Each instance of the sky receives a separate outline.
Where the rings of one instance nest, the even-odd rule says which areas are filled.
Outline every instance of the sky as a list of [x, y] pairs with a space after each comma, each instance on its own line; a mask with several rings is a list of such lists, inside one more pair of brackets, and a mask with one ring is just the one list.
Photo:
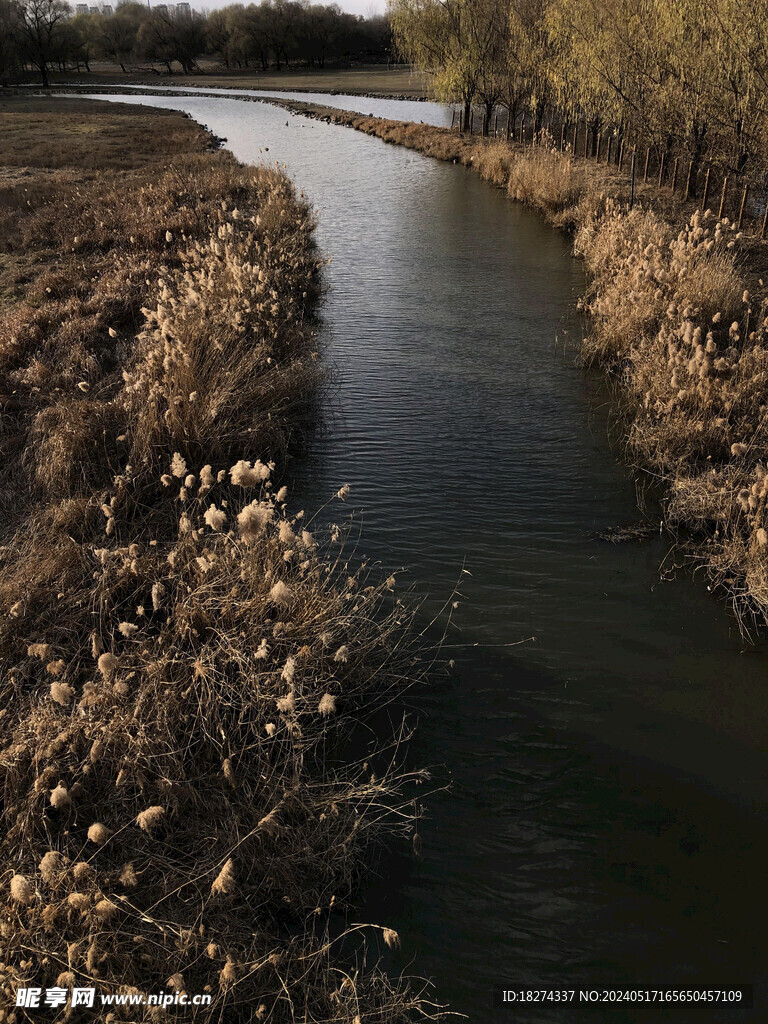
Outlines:
[[[366, 16], [384, 13], [386, 6], [386, 0], [335, 0], [342, 10], [356, 14]], [[191, 5], [196, 10], [212, 10], [227, 6], [236, 0], [197, 0], [192, 0]], [[317, 0], [317, 2], [332, 3], [334, 0]], [[237, 0], [247, 4], [251, 0]]]

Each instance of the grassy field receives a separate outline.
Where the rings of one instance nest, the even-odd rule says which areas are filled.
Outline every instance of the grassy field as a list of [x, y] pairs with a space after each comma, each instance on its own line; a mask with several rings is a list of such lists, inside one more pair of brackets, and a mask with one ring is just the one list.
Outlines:
[[68, 168], [76, 173], [144, 167], [153, 163], [167, 164], [173, 154], [201, 153], [211, 148], [210, 137], [194, 122], [173, 111], [155, 109], [145, 115], [140, 108], [126, 104], [106, 105], [102, 103], [66, 98], [53, 101], [43, 97], [0, 97], [0, 164], [3, 168], [26, 167], [30, 172]]
[[429, 76], [405, 66], [394, 66], [390, 69], [380, 64], [348, 69], [293, 69], [280, 72], [260, 72], [256, 69], [226, 69], [221, 65], [201, 60], [200, 73], [191, 76], [156, 74], [146, 67], [123, 74], [117, 65], [93, 63], [91, 73], [51, 74], [51, 84], [66, 83], [90, 84], [107, 83], [129, 83], [187, 85], [232, 88], [315, 91], [334, 91], [359, 95], [427, 97]]
[[[35, 1011], [9, 1010], [20, 986], [95, 986], [100, 993], [183, 992], [211, 997], [188, 1015], [196, 1021], [402, 1024], [433, 1018], [432, 1009], [406, 984], [360, 964], [362, 936], [392, 948], [399, 937], [382, 924], [346, 926], [366, 852], [392, 834], [412, 840], [415, 814], [405, 789], [418, 779], [393, 767], [402, 738], [399, 726], [376, 753], [366, 732], [364, 758], [350, 753], [350, 736], [422, 673], [396, 582], [348, 565], [343, 524], [322, 535], [288, 505], [290, 443], [312, 412], [323, 377], [313, 323], [322, 259], [314, 247], [312, 211], [278, 170], [242, 166], [179, 113], [35, 98], [1, 105], [0, 225], [4, 294], [0, 304], [0, 505], [3, 527], [0, 550], [0, 905], [3, 919], [0, 1009], [6, 1022], [34, 1021]], [[156, 1022], [156, 1006], [99, 1008], [92, 1021]], [[334, 498], [341, 523], [347, 487]]]
[[209, 135], [198, 124], [174, 111], [154, 110], [146, 112], [126, 104], [104, 104], [74, 99], [0, 97], [0, 300], [34, 296], [40, 288], [38, 282], [70, 261], [58, 244], [57, 231], [49, 232], [45, 223], [62, 224], [68, 220], [66, 198], [71, 190], [82, 187], [99, 196], [104, 182], [115, 184], [114, 172], [123, 171], [128, 188], [138, 180], [149, 181], [168, 167], [173, 153], [182, 158], [206, 155], [213, 145]]

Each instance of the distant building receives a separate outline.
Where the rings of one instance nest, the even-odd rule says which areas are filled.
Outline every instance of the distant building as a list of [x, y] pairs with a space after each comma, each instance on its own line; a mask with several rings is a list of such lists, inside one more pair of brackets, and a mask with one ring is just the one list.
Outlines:
[[190, 3], [186, 2], [181, 2], [176, 4], [176, 10], [181, 14], [191, 14], [191, 8]]
[[81, 15], [86, 14], [90, 11], [87, 4], [80, 3], [76, 5], [75, 11], [76, 9], [76, 14]]
[[167, 13], [168, 8], [166, 4], [157, 4], [153, 9], [158, 12]]
[[103, 5], [102, 9], [102, 13], [105, 15], [110, 15], [113, 13], [113, 9], [111, 5]]
[[90, 6], [88, 10], [90, 14], [98, 14], [99, 10], [97, 6]]

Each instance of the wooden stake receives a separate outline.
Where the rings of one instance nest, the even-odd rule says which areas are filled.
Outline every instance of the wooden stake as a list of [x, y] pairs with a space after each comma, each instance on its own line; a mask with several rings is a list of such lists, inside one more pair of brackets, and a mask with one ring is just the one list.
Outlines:
[[636, 164], [636, 153], [635, 148], [633, 148], [631, 160], [631, 191], [629, 207], [632, 209], [634, 204], [635, 188]]
[[606, 159], [606, 164], [610, 166], [611, 160], [612, 149], [613, 143], [613, 135], [609, 135], [607, 156]]
[[692, 170], [692, 161], [690, 161], [689, 166], [683, 198], [683, 201], [688, 201], [690, 193], [691, 180]]
[[749, 186], [745, 185], [743, 190], [739, 213], [737, 226], [737, 230], [741, 230], [744, 212], [748, 191]]
[[647, 181], [649, 165], [650, 151], [650, 147], [648, 147], [646, 151], [645, 163], [644, 164], [643, 182], [646, 183]]
[[598, 132], [596, 143], [596, 163], [599, 163], [600, 157], [601, 137]]
[[728, 176], [725, 176], [722, 187], [721, 196], [718, 212], [718, 220], [722, 219], [723, 214], [724, 210], [727, 192], [728, 180]]
[[658, 183], [658, 189], [661, 189], [663, 180], [663, 176], [665, 167], [665, 160], [666, 154], [662, 152], [659, 170]]
[[708, 198], [710, 178], [711, 169], [711, 165], [708, 165], [705, 177], [704, 189], [701, 202], [701, 211], [703, 212], [706, 208]]
[[676, 157], [674, 161], [673, 170], [671, 189], [672, 193], [674, 194], [676, 190], [678, 171], [679, 158]]

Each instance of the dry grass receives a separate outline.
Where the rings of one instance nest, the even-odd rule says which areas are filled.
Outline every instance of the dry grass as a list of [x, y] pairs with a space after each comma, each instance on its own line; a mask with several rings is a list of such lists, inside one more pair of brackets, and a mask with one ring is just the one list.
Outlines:
[[552, 144], [551, 139], [544, 139], [541, 145], [531, 148], [512, 163], [507, 181], [510, 197], [541, 209], [551, 217], [575, 205], [581, 197], [585, 189], [585, 182], [582, 165], [571, 158], [569, 154], [560, 152]]
[[[0, 399], [4, 406], [3, 473], [6, 543], [0, 550], [0, 765], [3, 788], [1, 960], [4, 1008], [19, 986], [92, 985], [109, 994], [179, 989], [212, 995], [212, 1006], [189, 1012], [197, 1021], [411, 1022], [434, 1016], [429, 1002], [366, 963], [363, 944], [340, 938], [365, 851], [392, 833], [413, 834], [413, 804], [403, 787], [423, 778], [400, 771], [403, 725], [362, 757], [351, 752], [360, 720], [391, 704], [423, 671], [407, 632], [411, 616], [389, 581], [349, 565], [343, 528], [318, 538], [301, 513], [289, 516], [280, 476], [289, 439], [320, 380], [311, 315], [319, 266], [308, 208], [277, 171], [240, 167], [226, 154], [187, 153], [169, 169], [149, 152], [129, 170], [30, 179], [30, 206], [13, 185], [5, 194], [3, 229], [10, 250], [32, 255], [28, 275], [0, 320]], [[156, 1008], [114, 1007], [94, 1013], [94, 1020], [150, 1021], [164, 1017]], [[3, 1021], [33, 1020], [35, 1011], [3, 1009]]]
[[[122, 233], [127, 206], [120, 200], [119, 189], [147, 186], [170, 167], [173, 156], [185, 160], [198, 159], [212, 149], [212, 139], [200, 126], [180, 113], [67, 98], [60, 99], [9, 97], [0, 100], [0, 300], [24, 297], [37, 304], [67, 285], [67, 276], [77, 271], [82, 290], [87, 290], [89, 278], [83, 261], [106, 255], [110, 247], [127, 248], [128, 236]], [[115, 231], [94, 236], [91, 248], [73, 248], [72, 240], [82, 225], [93, 231], [92, 209], [99, 207], [114, 224]], [[126, 172], [122, 177], [103, 173], [112, 170]], [[76, 255], [81, 257], [79, 267], [74, 267]], [[54, 281], [42, 280], [49, 273]]]
[[[173, 975], [187, 992], [212, 992], [214, 1005], [195, 1019], [354, 1021], [404, 1021], [422, 1017], [418, 998], [367, 972], [346, 981], [333, 968], [328, 930], [333, 914], [348, 907], [363, 851], [390, 831], [412, 827], [395, 745], [387, 754], [351, 760], [341, 755], [360, 716], [394, 699], [419, 671], [403, 637], [408, 615], [389, 588], [349, 569], [342, 544], [320, 549], [301, 518], [289, 518], [267, 482], [253, 487], [236, 486], [237, 475], [174, 460], [166, 468], [174, 483], [166, 487], [127, 474], [72, 510], [88, 539], [73, 540], [61, 506], [38, 519], [7, 555], [0, 590], [0, 652], [3, 658], [2, 767], [7, 828], [2, 843], [6, 904], [2, 928], [6, 996], [19, 985], [88, 984], [109, 992], [166, 990]], [[24, 904], [12, 898], [11, 873], [28, 879], [31, 896]], [[155, 1019], [135, 1012], [115, 1019]]]
[[42, 97], [0, 97], [0, 164], [6, 167], [71, 168], [80, 173], [91, 170], [126, 169], [142, 167], [157, 159], [168, 164], [171, 155], [198, 152], [210, 147], [210, 139], [199, 125], [175, 111], [155, 109], [145, 115], [140, 108], [126, 104], [105, 104], [94, 101], [66, 98], [55, 101]]
[[[280, 303], [260, 303], [248, 321], [249, 339], [260, 337], [238, 378], [227, 363], [225, 339], [234, 332], [228, 311], [208, 311], [207, 321], [198, 320], [197, 353], [189, 371], [199, 377], [200, 388], [178, 380], [185, 390], [183, 407], [169, 394], [176, 423], [164, 422], [164, 437], [176, 437], [189, 427], [189, 394], [196, 390], [200, 398], [194, 408], [202, 436], [188, 435], [183, 443], [201, 445], [232, 441], [232, 430], [255, 433], [251, 440], [271, 457], [285, 446], [292, 417], [318, 376], [313, 357], [291, 367], [292, 349], [314, 348], [305, 312], [312, 300], [317, 262], [311, 250], [309, 215], [279, 175], [238, 168], [230, 154], [205, 152], [211, 142], [202, 129], [178, 115], [176, 119], [151, 115], [143, 149], [137, 145], [131, 158], [132, 168], [119, 173], [58, 171], [51, 175], [29, 166], [25, 184], [12, 184], [0, 192], [0, 231], [7, 262], [2, 280], [5, 294], [17, 300], [6, 307], [0, 326], [0, 381], [6, 425], [1, 437], [0, 508], [16, 514], [41, 497], [73, 497], [117, 466], [127, 447], [124, 401], [115, 399], [123, 387], [122, 372], [135, 372], [135, 336], [146, 323], [142, 309], [150, 297], [165, 294], [157, 279], [191, 263], [197, 245], [206, 245], [225, 218], [222, 203], [233, 211], [244, 198], [260, 208], [260, 223], [249, 244], [267, 253], [258, 261], [266, 296], [285, 275]], [[152, 410], [161, 417], [168, 411], [144, 393], [140, 444], [159, 444], [158, 425], [149, 433]], [[114, 122], [98, 105], [83, 104], [69, 124]], [[217, 270], [222, 288], [236, 288], [238, 269], [223, 263]], [[254, 416], [253, 403], [269, 392], [272, 416]], [[157, 157], [161, 133], [178, 151], [170, 168], [167, 150]], [[102, 150], [96, 142], [92, 155], [111, 164], [111, 145]], [[142, 115], [121, 106], [117, 120], [128, 117], [139, 122]], [[270, 249], [270, 233], [281, 234], [283, 245]], [[246, 381], [251, 391], [250, 406], [242, 389]], [[229, 416], [227, 439], [221, 435]], [[16, 117], [25, 118], [26, 103]], [[233, 402], [232, 387], [241, 391]]]

